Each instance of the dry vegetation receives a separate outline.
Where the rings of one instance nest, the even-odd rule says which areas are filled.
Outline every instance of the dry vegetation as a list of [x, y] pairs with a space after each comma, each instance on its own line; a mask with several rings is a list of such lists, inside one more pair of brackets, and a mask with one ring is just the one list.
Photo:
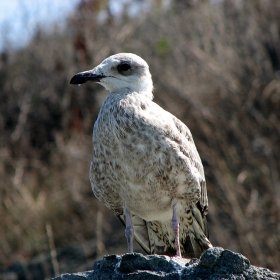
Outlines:
[[[280, 74], [280, 2], [273, 0], [227, 0], [212, 4], [207, 1], [196, 2], [176, 0], [168, 9], [156, 1], [149, 9], [132, 18], [125, 11], [117, 19], [106, 6], [107, 1], [86, 1], [69, 20], [67, 30], [47, 33], [39, 31], [27, 47], [13, 53], [5, 52], [1, 55], [0, 76], [0, 159], [1, 195], [0, 244], [0, 269], [17, 260], [27, 259], [34, 255], [49, 251], [49, 240], [46, 227], [53, 231], [55, 247], [60, 248], [79, 242], [85, 242], [101, 235], [105, 240], [124, 233], [123, 229], [106, 209], [92, 195], [88, 178], [88, 170], [91, 154], [91, 130], [102, 100], [106, 94], [100, 86], [90, 85], [75, 87], [69, 85], [70, 78], [78, 71], [89, 69], [111, 54], [122, 52], [134, 52], [149, 62], [155, 85], [155, 101], [184, 121], [192, 131], [198, 150], [204, 163], [209, 195], [209, 217], [210, 239], [214, 245], [228, 248], [246, 255], [252, 264], [280, 271], [280, 180], [279, 176], [280, 164]], [[98, 20], [101, 10], [106, 16], [102, 21]], [[98, 250], [103, 253], [102, 244], [98, 243]], [[101, 214], [104, 222], [100, 224]]]

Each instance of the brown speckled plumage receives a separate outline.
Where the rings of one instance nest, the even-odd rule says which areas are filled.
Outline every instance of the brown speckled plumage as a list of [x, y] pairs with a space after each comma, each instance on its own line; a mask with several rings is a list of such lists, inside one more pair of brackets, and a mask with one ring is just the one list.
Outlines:
[[79, 73], [72, 78], [71, 83], [79, 84], [89, 80], [96, 81], [105, 87], [110, 92], [101, 108], [93, 130], [93, 147], [92, 162], [90, 168], [90, 180], [94, 195], [119, 217], [125, 225], [124, 207], [130, 212], [134, 229], [134, 237], [147, 253], [153, 253], [175, 255], [176, 251], [173, 232], [170, 225], [173, 212], [172, 205], [176, 206], [180, 227], [179, 233], [182, 255], [186, 257], [199, 257], [203, 251], [212, 246], [208, 238], [206, 219], [208, 201], [203, 167], [190, 131], [186, 125], [152, 101], [152, 80], [147, 63], [139, 57], [133, 54], [118, 54], [108, 58], [93, 70]]

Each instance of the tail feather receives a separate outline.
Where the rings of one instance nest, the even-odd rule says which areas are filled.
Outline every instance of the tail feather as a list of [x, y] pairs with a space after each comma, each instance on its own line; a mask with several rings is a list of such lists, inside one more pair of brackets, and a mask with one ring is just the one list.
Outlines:
[[194, 257], [199, 258], [203, 252], [207, 250], [208, 248], [212, 247], [212, 245], [208, 239], [209, 234], [208, 229], [206, 217], [201, 210], [197, 208], [193, 208], [195, 209], [192, 209], [192, 223], [188, 225], [188, 231], [189, 233], [186, 239], [183, 243], [184, 253], [182, 254], [186, 257]]
[[[134, 228], [134, 237], [137, 242], [147, 254], [162, 254], [172, 256], [174, 256], [176, 253], [174, 242], [174, 236], [169, 236], [165, 229], [164, 230], [165, 226], [161, 226], [161, 222], [157, 222], [158, 230], [155, 230], [155, 224], [144, 220], [138, 216], [132, 214], [132, 221]], [[206, 218], [202, 211], [198, 208], [194, 208], [191, 212], [192, 216], [192, 220], [191, 224], [188, 220], [187, 225], [181, 224], [180, 227], [183, 227], [186, 234], [184, 240], [180, 239], [182, 252], [182, 256], [186, 258], [199, 258], [203, 252], [212, 246], [208, 238], [208, 230]], [[118, 217], [125, 227], [125, 219], [123, 214], [118, 216]], [[163, 237], [166, 233], [168, 236], [168, 241], [164, 241]]]
[[[176, 254], [176, 250], [172, 247], [165, 244], [153, 230], [150, 222], [147, 222], [138, 216], [134, 215], [132, 215], [132, 221], [134, 229], [134, 237], [137, 242], [141, 247], [147, 254], [153, 254], [166, 255], [173, 256]], [[125, 227], [125, 218], [123, 214], [118, 216], [119, 219]]]

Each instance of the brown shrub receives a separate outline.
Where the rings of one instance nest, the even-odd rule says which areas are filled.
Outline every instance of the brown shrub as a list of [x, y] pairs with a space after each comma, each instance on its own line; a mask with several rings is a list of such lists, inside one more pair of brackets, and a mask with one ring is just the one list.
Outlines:
[[[209, 198], [209, 216], [210, 238], [213, 244], [234, 250], [247, 256], [253, 264], [280, 271], [280, 228], [279, 180], [280, 88], [279, 72], [280, 66], [279, 14], [280, 8], [278, 1], [232, 1], [228, 0], [214, 4], [205, 1], [201, 4], [179, 9], [164, 8], [160, 5], [152, 5], [149, 12], [143, 10], [140, 16], [133, 17], [127, 16], [116, 19], [106, 8], [81, 8], [69, 20], [69, 28], [62, 32], [55, 31], [31, 42], [27, 47], [10, 55], [9, 60], [1, 64], [0, 74], [1, 96], [0, 142], [1, 210], [0, 232], [3, 237], [0, 242], [0, 254], [6, 258], [2, 265], [20, 258], [48, 250], [45, 224], [50, 223], [53, 228], [56, 247], [60, 247], [92, 238], [96, 235], [93, 223], [99, 209], [106, 210], [93, 198], [87, 178], [91, 152], [91, 129], [102, 101], [106, 94], [99, 86], [71, 87], [68, 80], [77, 72], [91, 68], [109, 55], [119, 52], [133, 52], [143, 57], [149, 63], [155, 86], [155, 101], [184, 121], [190, 128], [205, 167]], [[115, 231], [107, 211], [102, 225], [105, 239]], [[108, 14], [104, 21], [96, 20], [101, 9]]]

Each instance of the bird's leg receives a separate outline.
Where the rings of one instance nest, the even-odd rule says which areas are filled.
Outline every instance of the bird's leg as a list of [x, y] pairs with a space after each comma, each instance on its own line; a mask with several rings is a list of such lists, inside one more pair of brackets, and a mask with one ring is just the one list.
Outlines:
[[176, 256], [177, 256], [181, 257], [181, 253], [179, 237], [179, 222], [177, 212], [176, 203], [174, 203], [173, 206], [173, 215], [170, 224], [174, 234], [175, 240], [176, 252]]
[[133, 243], [134, 231], [130, 213], [126, 207], [124, 207], [125, 221], [126, 224], [125, 235], [127, 239], [128, 249], [128, 253], [133, 253]]

